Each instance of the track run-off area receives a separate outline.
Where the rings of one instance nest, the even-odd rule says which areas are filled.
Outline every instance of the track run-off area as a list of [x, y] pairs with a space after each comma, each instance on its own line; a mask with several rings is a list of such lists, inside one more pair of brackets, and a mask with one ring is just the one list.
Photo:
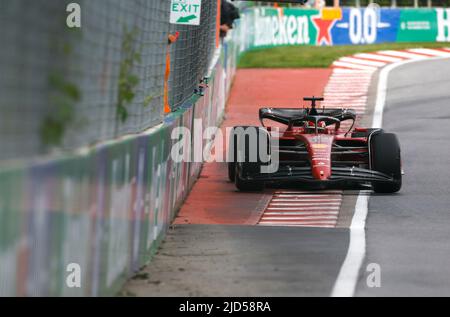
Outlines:
[[[205, 163], [200, 177], [180, 211], [158, 253], [147, 267], [125, 286], [123, 293], [140, 296], [309, 296], [450, 295], [450, 200], [446, 183], [450, 176], [448, 168], [450, 141], [446, 136], [449, 132], [450, 104], [450, 49], [413, 49], [404, 51], [387, 51], [359, 54], [337, 60], [330, 69], [238, 69], [222, 128], [238, 125], [258, 125], [258, 109], [265, 106], [282, 107], [302, 106], [303, 96], [325, 96], [323, 106], [348, 108], [357, 110], [359, 126], [380, 127], [399, 135], [405, 173], [403, 190], [397, 195], [372, 195], [370, 191], [332, 189], [323, 191], [292, 188], [267, 189], [261, 193], [239, 193], [228, 179], [226, 163]], [[379, 269], [380, 282], [370, 286], [366, 281], [373, 268]]]

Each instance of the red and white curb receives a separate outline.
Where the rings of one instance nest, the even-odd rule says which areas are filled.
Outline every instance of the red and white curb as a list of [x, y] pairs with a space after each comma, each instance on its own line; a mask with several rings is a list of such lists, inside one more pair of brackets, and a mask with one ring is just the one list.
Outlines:
[[326, 227], [331, 228], [336, 226], [342, 199], [342, 191], [323, 191], [317, 192], [295, 191], [277, 191], [274, 195], [260, 221], [258, 225], [271, 226], [293, 226], [316, 227]]
[[435, 49], [417, 48], [415, 49], [410, 49], [399, 51], [388, 50], [371, 53], [362, 53], [349, 57], [342, 57], [333, 63], [334, 70], [339, 69], [343, 71], [348, 70], [352, 70], [374, 72], [380, 68], [392, 63], [415, 59], [413, 60], [426, 59], [432, 57], [450, 57], [450, 48]]
[[[450, 48], [438, 49], [430, 49], [419, 48], [399, 51], [388, 50], [371, 53], [362, 53], [347, 57], [343, 57], [333, 63], [333, 70], [324, 92], [325, 101], [321, 105], [327, 108], [343, 108], [355, 110], [359, 121], [366, 111], [368, 93], [374, 73], [381, 68], [393, 63], [409, 60], [416, 60], [439, 57], [450, 57]], [[326, 228], [335, 228], [338, 222], [339, 214], [342, 203], [343, 191], [308, 191], [280, 190], [275, 193], [257, 225], [270, 226], [319, 227]], [[349, 124], [342, 125], [342, 129], [350, 128]]]

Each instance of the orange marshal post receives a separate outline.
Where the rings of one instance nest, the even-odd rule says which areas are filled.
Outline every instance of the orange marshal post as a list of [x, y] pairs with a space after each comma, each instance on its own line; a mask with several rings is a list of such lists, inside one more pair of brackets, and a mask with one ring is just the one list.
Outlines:
[[178, 40], [179, 36], [179, 32], [174, 33], [176, 34], [169, 34], [168, 39], [168, 43], [166, 51], [166, 66], [164, 82], [164, 113], [170, 113], [171, 111], [168, 98], [168, 83], [170, 76], [171, 67], [170, 46]]

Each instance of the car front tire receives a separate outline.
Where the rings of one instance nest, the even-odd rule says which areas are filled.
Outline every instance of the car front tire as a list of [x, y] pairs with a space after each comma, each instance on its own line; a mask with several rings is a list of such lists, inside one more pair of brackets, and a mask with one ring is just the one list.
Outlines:
[[394, 181], [387, 183], [382, 183], [374, 182], [373, 187], [375, 193], [395, 193], [401, 190], [402, 184], [401, 150], [397, 136], [395, 134], [387, 133], [381, 133], [373, 136], [371, 141], [372, 167], [373, 170], [380, 172], [393, 177]]

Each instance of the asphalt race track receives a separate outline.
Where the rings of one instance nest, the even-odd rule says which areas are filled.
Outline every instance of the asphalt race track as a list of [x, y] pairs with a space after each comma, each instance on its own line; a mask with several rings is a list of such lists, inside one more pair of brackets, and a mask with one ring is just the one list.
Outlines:
[[[370, 196], [366, 235], [366, 257], [361, 269], [355, 296], [381, 296], [450, 295], [450, 193], [447, 185], [450, 174], [448, 167], [450, 146], [450, 59], [414, 62], [397, 68], [390, 72], [383, 128], [399, 135], [403, 150], [404, 186], [400, 194], [391, 195]], [[150, 265], [125, 287], [125, 293], [140, 296], [330, 296], [349, 246], [349, 228], [302, 228], [224, 225], [176, 225], [169, 232], [166, 240]], [[366, 283], [367, 274], [366, 269], [373, 262], [381, 267], [381, 288], [369, 288]], [[342, 213], [352, 214], [354, 207], [355, 193], [349, 192], [346, 198], [354, 204], [344, 203]]]
[[406, 173], [401, 193], [393, 196], [371, 196], [369, 203], [369, 213], [367, 225], [367, 243], [366, 264], [375, 263], [381, 265], [381, 288], [367, 288], [365, 279], [361, 279], [356, 292], [356, 296], [450, 296], [450, 198], [448, 184], [450, 177], [449, 163], [450, 155], [450, 59], [442, 60], [418, 62], [401, 66], [390, 73], [383, 128], [398, 134], [402, 147], [403, 166]]
[[145, 270], [149, 279], [136, 279], [129, 284], [126, 290], [137, 296], [219, 296], [223, 297], [236, 296], [265, 296], [328, 296], [344, 259], [348, 240], [348, 230], [340, 229], [323, 229], [251, 226], [183, 225], [177, 227], [168, 237], [161, 250], [152, 263]]

